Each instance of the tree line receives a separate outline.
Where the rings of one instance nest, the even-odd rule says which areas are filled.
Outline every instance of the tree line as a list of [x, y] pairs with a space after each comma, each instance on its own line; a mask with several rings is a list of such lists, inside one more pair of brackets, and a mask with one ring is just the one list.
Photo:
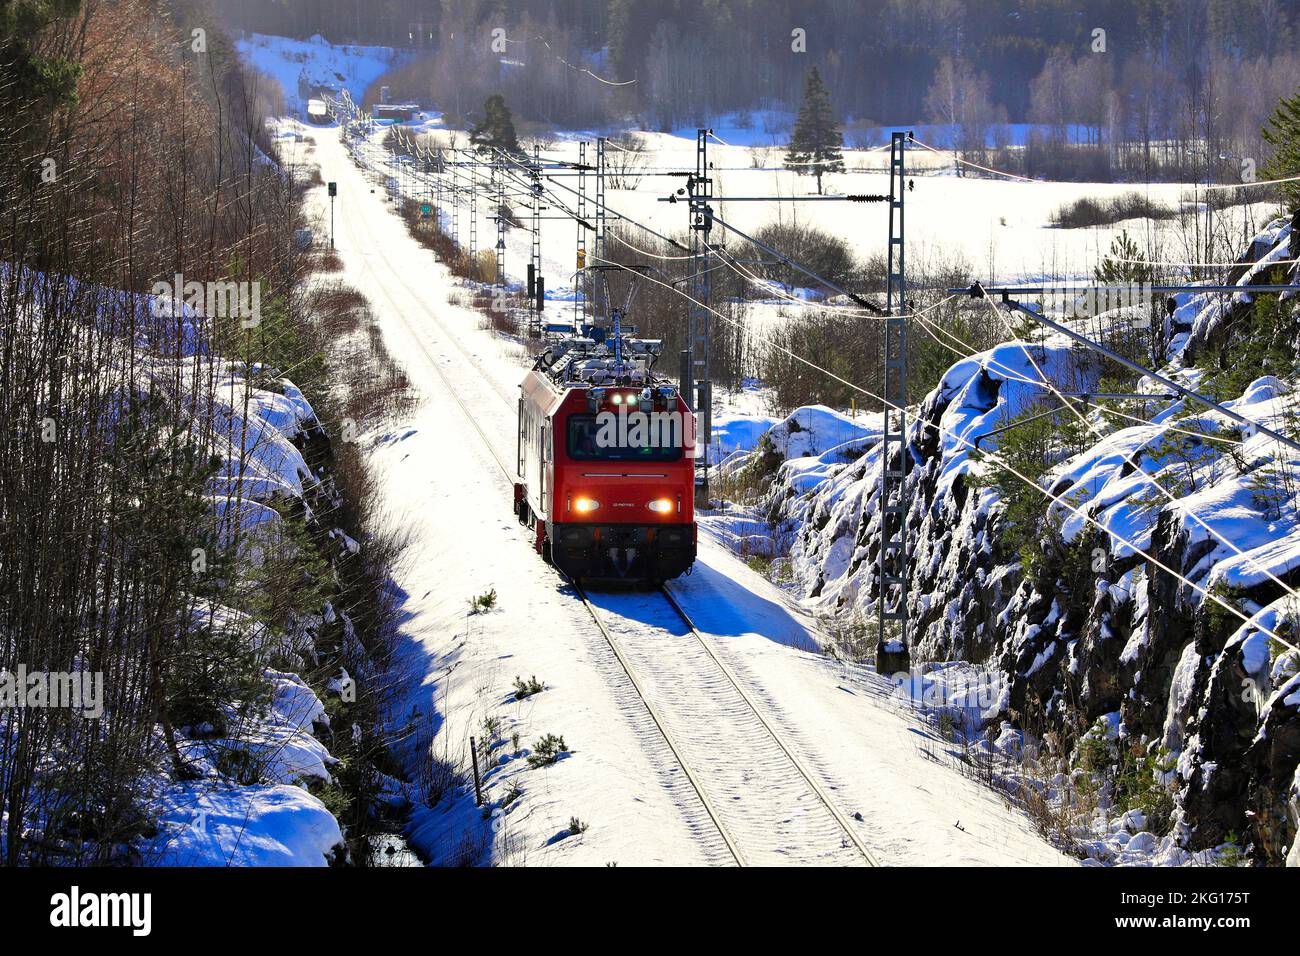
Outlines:
[[[269, 700], [268, 668], [300, 672], [319, 686], [339, 665], [325, 651], [368, 640], [363, 603], [314, 626], [315, 645], [303, 643], [304, 625], [347, 581], [347, 566], [333, 567], [317, 521], [346, 525], [348, 508], [325, 483], [303, 474], [304, 495], [268, 493], [264, 462], [270, 435], [256, 409], [269, 392], [285, 392], [285, 373], [305, 389], [320, 388], [326, 375], [304, 284], [311, 262], [295, 240], [303, 187], [279, 163], [263, 117], [276, 109], [268, 91], [242, 70], [232, 44], [200, 6], [180, 1], [164, 10], [150, 0], [14, 0], [0, 5], [0, 579], [0, 688], [17, 673], [94, 674], [103, 682], [102, 714], [93, 721], [65, 707], [23, 706], [0, 692], [0, 857], [5, 865], [138, 863], [160, 833], [156, 817], [163, 788], [201, 778], [239, 784], [260, 782], [261, 764], [245, 746]], [[256, 285], [261, 315], [162, 308], [150, 291], [179, 275], [187, 282]], [[321, 423], [309, 421], [298, 438], [314, 476], [329, 462]]]
[[[1026, 138], [1028, 147], [1005, 157], [1030, 175], [1083, 178], [1239, 177], [1249, 160], [1261, 166], [1270, 152], [1257, 133], [1273, 106], [1300, 81], [1300, 55], [1294, 52], [1300, 0], [816, 0], [804, 3], [791, 0], [528, 0], [508, 4], [490, 0], [278, 0], [213, 0], [237, 28], [408, 47], [412, 56], [385, 83], [470, 123], [487, 94], [503, 93], [523, 121], [572, 127], [636, 119], [651, 128], [666, 130], [705, 124], [728, 112], [777, 144], [785, 144], [809, 69], [817, 66], [850, 146], [878, 145], [883, 124], [943, 124], [942, 145], [985, 159]], [[1034, 124], [1031, 137], [1004, 124]]]

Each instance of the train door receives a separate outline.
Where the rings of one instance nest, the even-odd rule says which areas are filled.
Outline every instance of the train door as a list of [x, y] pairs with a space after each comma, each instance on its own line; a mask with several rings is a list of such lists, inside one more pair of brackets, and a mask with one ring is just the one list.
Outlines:
[[538, 459], [539, 463], [539, 501], [542, 514], [549, 516], [547, 475], [550, 456], [549, 430], [546, 425], [542, 423], [539, 427]]
[[521, 481], [525, 478], [524, 449], [527, 426], [526, 405], [525, 400], [521, 397], [518, 404], [517, 435], [517, 465], [516, 474]]

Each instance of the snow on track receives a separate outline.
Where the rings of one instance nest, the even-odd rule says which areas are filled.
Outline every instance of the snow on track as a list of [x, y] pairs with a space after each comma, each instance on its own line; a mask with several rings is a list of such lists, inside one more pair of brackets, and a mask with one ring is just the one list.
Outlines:
[[659, 592], [587, 592], [587, 598], [605, 612], [605, 621], [637, 674], [647, 702], [658, 711], [714, 807], [747, 865], [859, 865], [866, 861], [801, 771], [677, 609]]
[[776, 729], [788, 740], [845, 813], [863, 815], [865, 828], [859, 831], [881, 865], [1068, 865], [1075, 863], [1036, 835], [1024, 814], [1008, 809], [997, 794], [929, 757], [925, 750], [942, 751], [946, 745], [895, 696], [891, 683], [868, 666], [843, 663], [819, 652], [817, 631], [806, 613], [774, 585], [747, 567], [701, 530], [699, 560], [694, 574], [672, 584], [674, 594], [716, 653], [736, 675]]

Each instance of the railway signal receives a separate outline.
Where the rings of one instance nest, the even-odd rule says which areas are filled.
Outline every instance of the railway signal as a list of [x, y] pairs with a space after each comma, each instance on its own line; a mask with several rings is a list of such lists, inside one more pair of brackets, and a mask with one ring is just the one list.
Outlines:
[[331, 250], [335, 249], [334, 230], [334, 209], [335, 199], [337, 195], [337, 181], [330, 181], [327, 187], [328, 195], [330, 199], [330, 242]]

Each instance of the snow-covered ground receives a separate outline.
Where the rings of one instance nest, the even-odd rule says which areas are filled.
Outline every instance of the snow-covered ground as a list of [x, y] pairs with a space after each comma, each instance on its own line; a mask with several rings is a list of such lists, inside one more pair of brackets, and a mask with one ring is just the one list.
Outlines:
[[[930, 261], [959, 261], [984, 284], [1086, 276], [1120, 230], [1127, 230], [1143, 247], [1153, 225], [1146, 220], [1130, 220], [1103, 227], [1060, 229], [1049, 223], [1054, 210], [1083, 196], [1101, 200], [1137, 191], [1155, 203], [1176, 207], [1186, 199], [1206, 196], [1191, 184], [1114, 184], [1029, 182], [956, 173], [947, 128], [919, 124], [912, 127], [920, 143], [906, 154], [912, 186], [906, 195], [909, 260], [914, 271]], [[848, 241], [862, 258], [885, 252], [888, 204], [843, 202], [797, 203], [788, 198], [815, 193], [815, 180], [781, 167], [790, 118], [783, 114], [757, 110], [742, 119], [734, 114], [719, 118], [709, 142], [718, 217], [747, 232], [776, 221], [813, 223]], [[261, 71], [276, 78], [292, 99], [302, 78], [314, 84], [345, 86], [359, 103], [363, 92], [400, 54], [387, 47], [334, 47], [317, 38], [305, 42], [252, 34], [240, 42], [240, 52]], [[631, 131], [644, 142], [644, 175], [634, 189], [608, 189], [609, 208], [667, 235], [686, 231], [686, 205], [663, 202], [682, 182], [669, 174], [695, 168], [695, 130], [682, 129], [671, 132]], [[859, 131], [873, 145], [843, 150], [847, 172], [826, 178], [827, 194], [880, 194], [888, 192], [888, 153], [874, 142], [888, 143], [888, 128]], [[543, 221], [541, 232], [543, 271], [553, 294], [573, 284], [577, 227], [571, 222]], [[617, 135], [621, 130], [555, 131], [542, 152], [542, 159], [577, 162], [580, 140], [588, 141], [587, 161], [594, 161], [594, 140], [598, 134]], [[429, 132], [432, 142], [467, 145], [466, 131], [445, 128], [436, 104], [425, 104], [428, 111], [404, 127], [408, 136]], [[531, 246], [525, 230], [510, 230], [505, 267], [512, 282], [522, 281]], [[552, 196], [572, 207], [577, 180], [567, 175], [546, 181]], [[487, 249], [496, 233], [489, 202], [482, 202], [478, 214], [479, 247]], [[1031, 127], [1024, 123], [989, 132], [993, 140], [1023, 145]], [[1191, 257], [1176, 241], [1155, 250], [1157, 259], [1175, 261]], [[727, 203], [726, 195], [787, 197], [786, 201]], [[1260, 204], [1241, 208], [1255, 226], [1268, 210]], [[467, 210], [461, 210], [461, 227], [468, 236]], [[744, 242], [730, 237], [738, 249]]]
[[[266, 671], [272, 695], [266, 712], [245, 716], [238, 738], [213, 739], [203, 728], [179, 728], [178, 748], [198, 780], [157, 782], [158, 834], [140, 850], [150, 864], [172, 866], [323, 866], [343, 850], [343, 833], [324, 803], [305, 789], [307, 782], [331, 783], [334, 759], [312, 731], [330, 724], [320, 698], [296, 673]], [[224, 466], [212, 480], [208, 497], [232, 527], [237, 523], [246, 539], [243, 553], [250, 562], [260, 563], [262, 546], [278, 541], [281, 515], [267, 503], [277, 496], [299, 501], [310, 515], [307, 491], [320, 483], [293, 442], [319, 427], [311, 405], [291, 381], [281, 378], [254, 388], [235, 364], [219, 363], [221, 385], [210, 411], [217, 436], [225, 436]], [[301, 661], [305, 669], [313, 654], [310, 634], [332, 610], [326, 606], [319, 616], [304, 621], [279, 650], [282, 659]], [[236, 629], [256, 644], [268, 639], [259, 626], [253, 628], [235, 611], [217, 605], [197, 612], [215, 628]], [[233, 751], [241, 751], [267, 782], [256, 786], [234, 785], [218, 771], [218, 764]]]
[[[465, 799], [414, 814], [413, 840], [438, 861], [474, 858], [506, 863], [725, 862], [700, 806], [590, 618], [553, 573], [539, 563], [505, 505], [513, 442], [513, 401], [525, 355], [519, 345], [482, 331], [480, 315], [446, 300], [469, 301], [446, 271], [410, 240], [385, 199], [384, 179], [357, 171], [330, 129], [316, 129], [311, 159], [340, 186], [338, 236], [346, 273], [380, 313], [386, 339], [423, 395], [418, 412], [383, 435], [367, 435], [395, 518], [413, 533], [412, 557], [401, 582], [407, 594], [406, 651], [412, 686], [397, 721], [431, 713], [449, 753], [463, 754], [470, 735], [498, 738], [485, 781], [495, 816], [486, 824]], [[747, 516], [703, 516], [700, 566], [679, 585], [682, 602], [720, 654], [819, 773], [845, 813], [862, 812], [861, 835], [884, 862], [1063, 862], [991, 793], [932, 757], [944, 742], [871, 672], [824, 657], [816, 624], [791, 597], [732, 557]], [[951, 156], [919, 148], [909, 151], [908, 246], [910, 263], [960, 259], [972, 278], [995, 282], [1085, 276], [1122, 228], [1144, 246], [1152, 225], [1143, 219], [1090, 229], [1052, 228], [1050, 214], [1069, 201], [1135, 192], [1172, 207], [1194, 194], [1193, 186], [1024, 182], [955, 176]], [[812, 222], [848, 240], [862, 258], [884, 250], [886, 208], [881, 204], [727, 203], [726, 195], [808, 195], [814, 182], [780, 168], [786, 116], [721, 117], [710, 142], [718, 216], [748, 232], [775, 220]], [[879, 422], [826, 409], [803, 409], [786, 421], [772, 415], [758, 386], [721, 398], [716, 420], [723, 455], [752, 448], [765, 433], [788, 454], [781, 485], [830, 502], [852, 511], [871, 480], [849, 462], [875, 441]], [[953, 435], [970, 440], [1035, 394], [1021, 348], [1005, 344], [948, 371], [953, 394], [967, 388], [978, 365], [1004, 382], [997, 410], [959, 399], [945, 413], [943, 488], [970, 464]], [[695, 131], [644, 132], [646, 170], [638, 189], [608, 191], [610, 208], [666, 234], [684, 231], [686, 208], [661, 201], [680, 183], [662, 174], [695, 166]], [[1160, 422], [1116, 433], [1074, 464], [1073, 485], [1109, 489], [1102, 518], [1147, 545], [1150, 514], [1137, 528], [1118, 461], [1160, 433]], [[330, 70], [347, 75], [335, 48], [299, 49], [271, 38], [244, 51], [267, 72], [325, 82]], [[544, 220], [540, 244], [554, 317], [568, 316], [577, 226]], [[1128, 816], [1098, 824], [1096, 856], [1118, 862], [1179, 862]], [[1294, 544], [1258, 536], [1237, 543], [1251, 556], [1219, 561], [1217, 579], [1240, 586], [1293, 563]], [[849, 172], [828, 178], [828, 193], [887, 192], [886, 155], [877, 147], [844, 151]], [[656, 666], [648, 614], [617, 600], [618, 625], [648, 669]], [[526, 760], [533, 742], [549, 732], [565, 736], [569, 750], [553, 767], [530, 769]], [[706, 728], [721, 727], [728, 714], [681, 691], [680, 673], [670, 695]], [[507, 234], [506, 269], [512, 285], [521, 283], [531, 239], [523, 229]], [[573, 160], [595, 131], [561, 131], [545, 146], [543, 158]], [[816, 858], [823, 840], [812, 823], [790, 837], [791, 858]], [[1240, 407], [1271, 417], [1281, 393], [1262, 380]], [[1260, 630], [1245, 625], [1232, 641], [1247, 662], [1259, 656]], [[464, 146], [466, 133], [441, 128], [441, 117], [407, 127]], [[547, 689], [522, 701], [514, 700], [512, 678], [536, 676]], [[494, 587], [499, 609], [468, 616], [468, 598]], [[752, 309], [755, 321], [776, 322], [792, 307], [775, 299]], [[477, 227], [480, 250], [496, 236], [488, 202], [481, 202]], [[819, 599], [854, 596], [857, 583], [834, 574]], [[548, 181], [551, 199], [573, 206], [571, 176]], [[1230, 517], [1248, 489], [1236, 486], [1213, 505]], [[1175, 238], [1154, 250], [1156, 258], [1176, 261], [1190, 257]], [[373, 78], [360, 63], [346, 81], [355, 98]], [[717, 732], [719, 748], [745, 747], [743, 728]], [[365, 158], [375, 171], [384, 165], [380, 127]], [[946, 131], [917, 126], [917, 139], [942, 149]], [[840, 570], [848, 555], [831, 547], [818, 561]], [[858, 131], [855, 143], [887, 142], [887, 130]], [[1005, 142], [1023, 143], [1028, 127], [997, 131]], [[1257, 206], [1236, 209], [1254, 225], [1269, 211]], [[463, 835], [476, 829], [492, 841], [490, 853]], [[1254, 622], [1268, 629], [1279, 609], [1269, 607]], [[1199, 330], [1214, 310], [1183, 316]], [[468, 210], [460, 209], [460, 241], [469, 236]], [[570, 816], [591, 826], [569, 835]]]
[[[266, 670], [269, 698], [266, 710], [229, 711], [227, 716], [240, 730], [227, 736], [213, 735], [211, 726], [178, 726], [176, 744], [194, 778], [181, 781], [163, 771], [146, 783], [157, 818], [157, 832], [135, 847], [145, 864], [175, 866], [322, 866], [346, 852], [340, 826], [321, 801], [304, 788], [311, 782], [331, 783], [335, 760], [313, 732], [330, 724], [320, 698], [295, 672]], [[255, 367], [256, 386], [242, 364], [215, 359], [211, 371], [216, 387], [210, 399], [189, 408], [189, 428], [197, 434], [211, 434], [219, 464], [204, 495], [220, 518], [219, 533], [225, 541], [240, 535], [242, 559], [254, 566], [262, 564], [265, 548], [283, 548], [281, 514], [271, 506], [276, 501], [297, 500], [311, 519], [313, 494], [321, 491], [322, 478], [312, 472], [299, 447], [320, 428], [311, 404], [290, 380], [264, 367]], [[200, 625], [239, 634], [239, 639], [264, 648], [272, 638], [262, 624], [210, 599], [196, 601], [192, 611]], [[177, 368], [204, 347], [188, 319], [183, 320], [182, 358], [142, 355], [132, 374], [152, 379], [154, 388], [166, 393]], [[277, 659], [300, 664], [304, 672], [313, 660], [312, 635], [332, 608], [297, 620], [297, 626], [276, 641]], [[225, 771], [234, 755], [242, 758], [264, 781], [256, 785], [237, 785]], [[163, 731], [158, 728], [156, 746], [163, 751]], [[127, 374], [111, 364], [105, 374]], [[114, 290], [97, 290], [100, 295], [119, 296]]]
[[[509, 804], [485, 823], [464, 796], [414, 815], [411, 839], [438, 862], [466, 846], [463, 832], [485, 827], [492, 847], [478, 858], [507, 864], [723, 863], [703, 809], [593, 622], [557, 575], [539, 560], [509, 510], [510, 485], [500, 466], [514, 461], [514, 398], [525, 358], [518, 348], [481, 329], [481, 315], [448, 301], [459, 295], [455, 279], [410, 237], [384, 197], [382, 179], [354, 167], [335, 130], [317, 130], [313, 159], [326, 181], [337, 181], [336, 240], [347, 278], [371, 300], [392, 354], [399, 356], [422, 398], [417, 413], [383, 433], [366, 435], [393, 519], [412, 534], [412, 546], [399, 582], [406, 596], [402, 635], [409, 689], [394, 719], [432, 713], [451, 754], [465, 754], [469, 736], [483, 736], [485, 719], [499, 722], [487, 735], [500, 739], [485, 778], [490, 808]], [[891, 685], [867, 669], [844, 665], [818, 652], [817, 623], [707, 536], [694, 574], [678, 583], [679, 598], [705, 636], [763, 707], [768, 720], [788, 735], [846, 815], [861, 814], [859, 835], [884, 864], [1050, 864], [1070, 862], [1033, 834], [1028, 821], [985, 788], [925, 755], [932, 732], [891, 695]], [[529, 767], [534, 742], [549, 733], [564, 737], [567, 753], [550, 767]], [[791, 855], [838, 854], [816, 827], [790, 836]], [[757, 764], [744, 794], [766, 813], [780, 812], [781, 791], [768, 792]], [[717, 719], [702, 672], [689, 728], [700, 735]], [[514, 677], [536, 677], [547, 689], [516, 702]], [[498, 609], [469, 615], [468, 599], [496, 589]], [[727, 733], [727, 749], [767, 746], [741, 730]], [[691, 688], [692, 673], [685, 671], [673, 692]], [[327, 201], [319, 188], [310, 199], [324, 213]], [[589, 827], [569, 835], [572, 816]]]

